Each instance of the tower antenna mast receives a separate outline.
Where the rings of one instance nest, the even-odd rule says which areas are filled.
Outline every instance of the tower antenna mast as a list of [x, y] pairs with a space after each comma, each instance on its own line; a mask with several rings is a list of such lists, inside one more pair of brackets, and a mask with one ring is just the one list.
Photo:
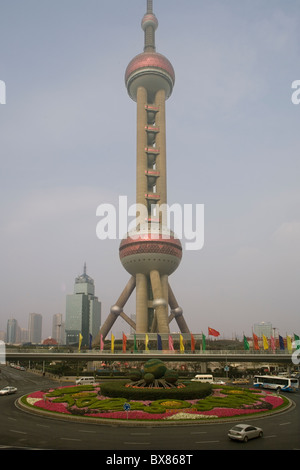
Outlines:
[[[136, 203], [143, 206], [147, 215], [146, 220], [130, 232], [126, 234], [120, 244], [119, 254], [122, 265], [131, 276], [128, 282], [116, 303], [111, 308], [110, 312], [98, 335], [105, 338], [119, 315], [139, 334], [158, 333], [162, 335], [164, 348], [168, 349], [169, 324], [175, 317], [181, 333], [188, 333], [189, 329], [184, 319], [182, 310], [179, 306], [167, 278], [179, 267], [182, 256], [181, 242], [166, 225], [167, 186], [166, 181], [166, 117], [165, 102], [171, 96], [175, 80], [175, 73], [172, 65], [166, 57], [156, 52], [155, 41], [155, 31], [159, 25], [153, 10], [153, 0], [147, 0], [147, 11], [142, 20], [141, 25], [144, 32], [144, 51], [136, 56], [129, 62], [125, 74], [125, 84], [130, 98], [136, 102], [137, 110], [136, 186]], [[135, 288], [136, 294], [136, 323], [131, 320], [122, 310]], [[99, 345], [100, 338], [96, 338], [94, 344]], [[168, 304], [171, 310], [168, 314]]]

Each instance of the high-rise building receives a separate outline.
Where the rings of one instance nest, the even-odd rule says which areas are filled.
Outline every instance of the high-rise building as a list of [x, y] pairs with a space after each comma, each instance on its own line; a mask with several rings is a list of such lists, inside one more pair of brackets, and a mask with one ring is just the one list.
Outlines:
[[254, 332], [258, 337], [262, 338], [263, 335], [270, 339], [273, 334], [272, 322], [262, 322], [260, 323], [258, 323], [254, 324], [254, 329], [253, 327]]
[[[121, 242], [119, 250], [120, 259], [123, 266], [131, 276], [119, 298], [111, 310], [99, 333], [105, 338], [119, 315], [138, 333], [169, 333], [169, 322], [175, 318], [182, 333], [188, 333], [189, 330], [168, 280], [169, 276], [177, 269], [182, 257], [182, 249], [181, 242], [166, 224], [167, 196], [166, 171], [166, 101], [171, 95], [175, 80], [175, 73], [172, 65], [166, 57], [156, 52], [155, 37], [158, 22], [153, 10], [153, 0], [147, 0], [147, 11], [142, 20], [142, 28], [144, 32], [144, 51], [133, 58], [127, 67], [125, 74], [126, 88], [131, 99], [136, 102], [137, 112], [136, 185], [136, 198], [137, 208], [143, 207], [144, 220], [137, 215], [138, 224], [135, 229], [127, 234]], [[136, 322], [132, 321], [129, 316], [124, 313], [123, 308], [135, 288], [136, 294]], [[171, 310], [169, 315], [168, 304]]]
[[18, 329], [19, 329], [17, 320], [15, 319], [9, 319], [7, 322], [7, 327], [6, 342], [9, 344], [14, 344], [17, 342], [18, 338]]
[[66, 302], [66, 320], [65, 324], [66, 340], [66, 345], [75, 345], [79, 343], [79, 335], [82, 335], [82, 346], [90, 346], [90, 338], [94, 338], [99, 331], [101, 320], [101, 303], [95, 295], [95, 291], [94, 280], [86, 274], [86, 264], [84, 264], [84, 273], [75, 279], [74, 294], [67, 295]]
[[52, 338], [56, 340], [58, 344], [65, 344], [65, 324], [62, 317], [62, 314], [55, 314], [54, 316], [53, 314], [52, 327]]
[[42, 315], [40, 314], [35, 313], [31, 313], [29, 314], [28, 333], [28, 341], [34, 344], [37, 344], [41, 343], [42, 337]]

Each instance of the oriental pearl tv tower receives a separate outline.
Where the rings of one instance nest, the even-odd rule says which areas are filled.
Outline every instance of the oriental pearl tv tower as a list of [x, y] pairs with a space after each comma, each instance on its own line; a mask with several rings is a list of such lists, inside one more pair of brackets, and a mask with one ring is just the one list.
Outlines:
[[[174, 69], [166, 57], [156, 52], [155, 41], [155, 32], [159, 23], [153, 12], [153, 0], [147, 0], [147, 11], [142, 20], [141, 25], [144, 32], [144, 51], [136, 56], [129, 62], [125, 74], [125, 82], [129, 96], [137, 104], [136, 190], [136, 205], [145, 208], [144, 218], [136, 217], [139, 222], [134, 230], [127, 233], [120, 244], [119, 254], [122, 265], [131, 276], [119, 298], [111, 308], [110, 312], [98, 335], [105, 338], [119, 315], [134, 329], [137, 334], [154, 333], [162, 334], [162, 338], [170, 332], [169, 325], [171, 320], [175, 319], [181, 332], [188, 333], [189, 331], [181, 309], [170, 286], [168, 278], [177, 269], [182, 257], [182, 243], [166, 225], [167, 190], [166, 177], [166, 128], [165, 105], [167, 99], [171, 96], [175, 79]], [[136, 323], [124, 313], [123, 308], [135, 288], [136, 294]], [[99, 345], [99, 337], [93, 343]], [[170, 305], [170, 314], [167, 312]]]

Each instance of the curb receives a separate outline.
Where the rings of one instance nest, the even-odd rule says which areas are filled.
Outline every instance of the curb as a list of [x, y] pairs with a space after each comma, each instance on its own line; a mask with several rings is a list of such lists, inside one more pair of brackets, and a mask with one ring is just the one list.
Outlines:
[[47, 419], [67, 421], [89, 424], [93, 424], [115, 426], [128, 426], [126, 427], [148, 426], [152, 427], [159, 426], [187, 426], [203, 424], [206, 425], [229, 423], [236, 421], [255, 419], [260, 419], [273, 416], [282, 413], [289, 411], [297, 405], [289, 398], [285, 397], [288, 401], [288, 405], [281, 409], [272, 411], [266, 411], [259, 413], [254, 413], [250, 415], [237, 416], [222, 418], [198, 419], [166, 421], [162, 421], [148, 420], [144, 421], [132, 420], [122, 420], [110, 418], [98, 418], [81, 416], [67, 415], [51, 412], [33, 407], [22, 403], [22, 399], [28, 395], [24, 395], [23, 397], [19, 397], [15, 402], [15, 406], [20, 410], [31, 414], [38, 415]]

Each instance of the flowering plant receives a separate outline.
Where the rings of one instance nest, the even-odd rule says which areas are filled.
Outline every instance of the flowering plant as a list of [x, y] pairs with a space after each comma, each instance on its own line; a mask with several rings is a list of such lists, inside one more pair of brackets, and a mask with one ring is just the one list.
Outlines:
[[[283, 404], [283, 399], [268, 392], [248, 390], [236, 390], [226, 387], [214, 388], [212, 394], [206, 398], [189, 400], [171, 399], [167, 398], [156, 400], [130, 400], [121, 397], [112, 398], [101, 395], [100, 386], [89, 386], [88, 390], [78, 387], [64, 387], [56, 389], [52, 389], [47, 392], [35, 392], [26, 396], [27, 404], [39, 409], [56, 413], [73, 414], [78, 414], [91, 417], [97, 417], [113, 419], [150, 420], [175, 419], [207, 419], [229, 417], [265, 411], [277, 408]], [[129, 404], [129, 410], [125, 411], [124, 404]]]

